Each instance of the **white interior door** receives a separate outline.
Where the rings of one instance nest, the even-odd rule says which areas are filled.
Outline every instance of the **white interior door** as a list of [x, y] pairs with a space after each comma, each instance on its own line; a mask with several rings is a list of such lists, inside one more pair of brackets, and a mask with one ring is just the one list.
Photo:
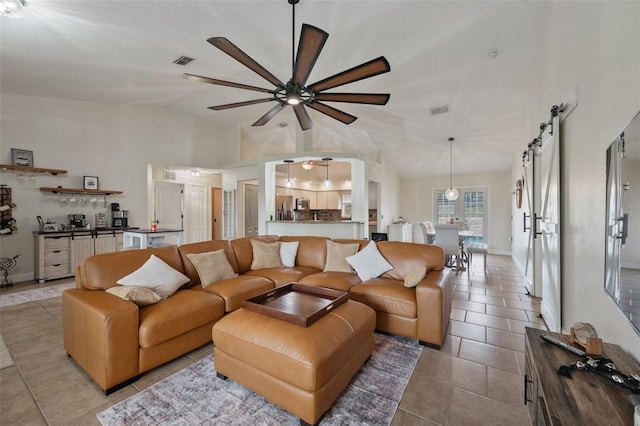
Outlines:
[[562, 323], [561, 318], [561, 279], [560, 212], [560, 165], [559, 134], [559, 118], [554, 116], [550, 128], [552, 133], [544, 140], [540, 149], [540, 183], [541, 207], [538, 228], [540, 243], [542, 291], [541, 313], [549, 329], [555, 332], [560, 332]]
[[206, 187], [202, 185], [188, 185], [187, 189], [185, 210], [186, 222], [186, 242], [189, 243], [204, 241], [209, 239], [207, 230], [208, 216], [208, 203], [207, 196], [208, 192]]
[[163, 182], [154, 182], [154, 219], [158, 224], [158, 229], [162, 229], [183, 230], [183, 185], [179, 184]]

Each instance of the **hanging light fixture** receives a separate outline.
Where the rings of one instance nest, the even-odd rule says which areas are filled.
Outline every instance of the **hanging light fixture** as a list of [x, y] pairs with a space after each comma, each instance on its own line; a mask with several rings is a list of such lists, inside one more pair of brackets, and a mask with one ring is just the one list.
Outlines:
[[452, 162], [453, 158], [452, 151], [452, 143], [454, 140], [453, 136], [448, 139], [450, 143], [450, 185], [449, 189], [446, 190], [444, 194], [446, 199], [450, 201], [456, 201], [459, 195], [457, 189], [453, 188], [452, 183]]
[[310, 161], [304, 161], [302, 164], [302, 168], [305, 170], [311, 170], [314, 166], [312, 162]]
[[326, 162], [326, 178], [323, 184], [326, 188], [327, 187], [331, 185], [331, 181], [329, 179], [329, 161], [331, 161], [333, 159], [331, 158], [326, 157], [326, 158], [321, 159]]
[[290, 178], [290, 164], [293, 163], [293, 160], [288, 159], [283, 161], [287, 164], [287, 179], [286, 186], [290, 188], [291, 186], [292, 188], [292, 182]]

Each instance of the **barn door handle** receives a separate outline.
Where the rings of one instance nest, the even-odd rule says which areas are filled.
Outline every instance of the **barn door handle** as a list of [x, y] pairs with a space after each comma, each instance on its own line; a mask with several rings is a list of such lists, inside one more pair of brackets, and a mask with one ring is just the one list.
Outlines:
[[538, 231], [538, 221], [542, 220], [543, 218], [542, 216], [538, 216], [535, 212], [534, 215], [533, 226], [533, 230], [534, 238], [537, 238], [538, 235], [542, 235], [542, 232]]
[[622, 216], [617, 218], [617, 222], [622, 222], [622, 230], [616, 236], [617, 239], [621, 239], [621, 242], [623, 245], [626, 244], [626, 240], [628, 235], [628, 213], [626, 213]]
[[524, 378], [524, 405], [527, 405], [528, 401], [529, 402], [533, 403], [533, 401], [529, 399], [527, 394], [528, 384], [533, 382], [529, 380], [528, 379], [527, 375], [525, 373]]
[[528, 218], [530, 218], [530, 215], [527, 215], [526, 212], [523, 212], [523, 232], [525, 232], [531, 229], [530, 227], [527, 227], [526, 223]]

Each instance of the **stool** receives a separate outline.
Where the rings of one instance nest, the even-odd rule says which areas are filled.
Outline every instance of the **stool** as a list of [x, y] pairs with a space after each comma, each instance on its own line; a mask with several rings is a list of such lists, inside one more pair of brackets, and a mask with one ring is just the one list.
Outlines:
[[467, 271], [469, 272], [471, 268], [472, 260], [473, 253], [482, 253], [484, 262], [484, 270], [485, 276], [487, 273], [487, 259], [488, 245], [485, 243], [471, 243], [466, 249], [468, 256], [468, 266]]
[[259, 394], [299, 418], [301, 424], [316, 424], [346, 387], [372, 353], [374, 346], [375, 311], [362, 303], [348, 300], [308, 327], [302, 327], [295, 324], [241, 308], [225, 316], [213, 326], [212, 335], [214, 346], [214, 367], [219, 378], [229, 378]]

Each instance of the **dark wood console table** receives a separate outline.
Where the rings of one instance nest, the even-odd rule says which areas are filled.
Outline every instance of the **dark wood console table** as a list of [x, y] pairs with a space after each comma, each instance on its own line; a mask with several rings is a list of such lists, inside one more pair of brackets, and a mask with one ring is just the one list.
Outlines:
[[[542, 340], [539, 336], [548, 332], [542, 330], [526, 328], [524, 394], [525, 403], [529, 408], [532, 425], [633, 425], [633, 407], [629, 399], [630, 391], [618, 386], [592, 372], [572, 370], [570, 379], [560, 375], [556, 372], [560, 366], [568, 366], [581, 358], [562, 348]], [[640, 373], [640, 365], [618, 345], [604, 343], [603, 348], [604, 355], [615, 363], [617, 370], [627, 375]], [[570, 336], [554, 333], [549, 333], [568, 343]]]

